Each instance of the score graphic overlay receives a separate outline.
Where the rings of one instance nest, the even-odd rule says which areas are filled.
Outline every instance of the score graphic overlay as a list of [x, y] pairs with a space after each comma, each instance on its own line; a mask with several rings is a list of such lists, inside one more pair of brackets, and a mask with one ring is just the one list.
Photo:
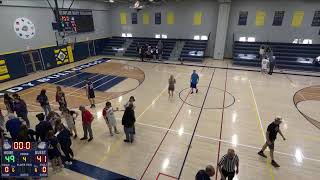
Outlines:
[[6, 140], [4, 143], [1, 153], [1, 176], [4, 177], [48, 177], [48, 165], [47, 146], [47, 142], [39, 142], [41, 143], [33, 142], [13, 142]]

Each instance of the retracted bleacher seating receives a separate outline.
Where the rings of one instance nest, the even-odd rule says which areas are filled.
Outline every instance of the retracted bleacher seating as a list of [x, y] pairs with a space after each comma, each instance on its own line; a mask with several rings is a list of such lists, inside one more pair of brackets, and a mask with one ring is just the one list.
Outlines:
[[267, 45], [271, 47], [276, 58], [276, 68], [281, 69], [287, 69], [309, 71], [320, 71], [320, 66], [315, 61], [316, 58], [320, 56], [320, 44], [303, 44], [281, 43], [259, 42], [235, 42], [233, 52], [233, 64], [237, 65], [250, 66], [256, 66], [256, 67], [260, 66], [259, 53], [259, 49], [262, 44]]
[[180, 57], [183, 61], [187, 61], [202, 62], [204, 59], [204, 55], [207, 45], [207, 41], [205, 40], [187, 40], [186, 39], [185, 44], [181, 52]]
[[[152, 48], [156, 47], [159, 41], [159, 39], [151, 38], [133, 38], [132, 37], [133, 41], [130, 45], [126, 50], [124, 54], [124, 56], [133, 57], [138, 57], [137, 46], [138, 42], [141, 45], [149, 44]], [[162, 59], [164, 59], [168, 60], [172, 51], [174, 47], [176, 42], [174, 40], [166, 39], [161, 39], [162, 45], [163, 43]]]
[[102, 55], [110, 55], [114, 56], [119, 50], [120, 47], [121, 49], [125, 42], [125, 39], [120, 37], [113, 37], [111, 38], [106, 40], [106, 42], [104, 44], [104, 48], [102, 52]]

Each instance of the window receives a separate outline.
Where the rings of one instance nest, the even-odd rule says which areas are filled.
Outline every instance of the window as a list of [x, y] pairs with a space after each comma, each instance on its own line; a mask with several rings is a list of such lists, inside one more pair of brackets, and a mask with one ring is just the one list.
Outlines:
[[208, 36], [203, 35], [202, 37], [201, 35], [201, 40], [208, 40]]
[[246, 42], [246, 37], [240, 37], [239, 40], [241, 42]]
[[304, 39], [302, 43], [303, 44], [312, 44], [312, 39]]
[[312, 26], [320, 26], [320, 11], [315, 11], [315, 12], [313, 19], [311, 27]]
[[131, 16], [132, 24], [138, 24], [138, 22], [137, 13], [131, 13]]
[[126, 37], [132, 37], [132, 33], [128, 33], [127, 32]]
[[163, 39], [167, 39], [167, 35], [166, 34], [162, 34], [161, 36]]
[[240, 11], [239, 16], [238, 25], [245, 25], [243, 26], [247, 25], [247, 23], [248, 11]]
[[126, 37], [126, 33], [122, 33], [121, 37]]
[[248, 37], [247, 42], [255, 42], [255, 37]]
[[155, 37], [156, 38], [160, 38], [161, 37], [160, 34], [156, 34]]
[[157, 25], [161, 24], [161, 12], [157, 12], [156, 14], [155, 12], [155, 24], [157, 24]]
[[283, 21], [285, 11], [275, 11], [273, 22], [273, 24], [271, 25], [276, 26], [281, 26]]
[[194, 38], [194, 40], [200, 40], [200, 36], [199, 35], [195, 35]]

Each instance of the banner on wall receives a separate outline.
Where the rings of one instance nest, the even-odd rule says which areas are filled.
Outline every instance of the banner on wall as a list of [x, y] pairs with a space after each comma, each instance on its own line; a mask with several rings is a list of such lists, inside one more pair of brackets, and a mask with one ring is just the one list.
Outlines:
[[194, 20], [193, 25], [194, 25], [198, 26], [202, 24], [202, 11], [198, 11], [194, 13]]
[[74, 62], [73, 51], [72, 53], [72, 48], [71, 46], [67, 46], [67, 47], [55, 49], [54, 50], [55, 57], [57, 65], [60, 65]]
[[300, 27], [302, 23], [304, 16], [304, 11], [295, 11], [292, 19], [292, 27]]
[[256, 26], [260, 27], [258, 26], [264, 26], [265, 22], [265, 20], [266, 12], [264, 11], [257, 11], [256, 14]]
[[144, 25], [148, 25], [150, 20], [149, 13], [148, 12], [144, 12], [143, 15], [143, 23]]
[[121, 12], [120, 15], [120, 21], [121, 25], [126, 25], [127, 23], [126, 13], [125, 12]]
[[167, 13], [167, 24], [169, 25], [173, 25], [174, 23], [174, 12], [170, 11], [168, 12]]
[[4, 59], [0, 59], [0, 81], [4, 81], [5, 80], [10, 79], [10, 75], [8, 71], [8, 69], [6, 63]]

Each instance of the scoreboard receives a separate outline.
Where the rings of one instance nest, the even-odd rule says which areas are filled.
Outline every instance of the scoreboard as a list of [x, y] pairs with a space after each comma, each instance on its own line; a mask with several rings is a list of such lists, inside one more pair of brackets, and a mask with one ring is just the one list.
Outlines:
[[61, 9], [60, 11], [59, 9], [60, 16], [60, 20], [64, 27], [63, 26], [63, 30], [67, 31], [71, 31], [77, 33], [87, 32], [91, 32], [94, 31], [94, 24], [92, 12], [91, 10], [73, 10]]
[[46, 142], [39, 142], [41, 143], [33, 142], [11, 142], [6, 140], [3, 145], [1, 155], [1, 176], [4, 177], [48, 177], [48, 160], [47, 151], [48, 147]]

